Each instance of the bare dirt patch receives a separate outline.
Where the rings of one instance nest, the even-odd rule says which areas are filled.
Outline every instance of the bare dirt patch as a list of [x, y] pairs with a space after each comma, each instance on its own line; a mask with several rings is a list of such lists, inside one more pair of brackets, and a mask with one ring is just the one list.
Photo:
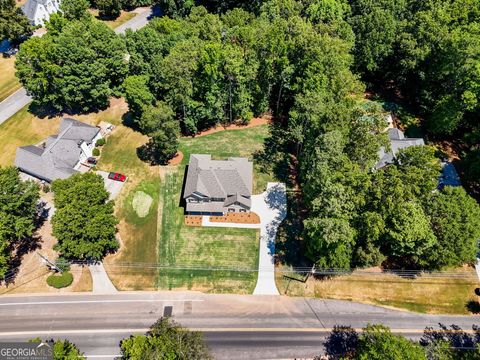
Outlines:
[[168, 165], [172, 166], [179, 165], [182, 161], [184, 156], [182, 152], [180, 151], [178, 151], [176, 155], [170, 160], [169, 159]]
[[227, 126], [218, 125], [214, 127], [204, 131], [196, 133], [193, 137], [198, 137], [207, 135], [212, 134], [218, 132], [229, 130], [238, 130], [269, 124], [272, 119], [272, 115], [264, 115], [264, 116], [256, 118], [251, 119], [248, 124], [231, 124]]
[[216, 222], [235, 223], [254, 224], [258, 224], [260, 223], [260, 219], [258, 215], [253, 212], [249, 212], [251, 213], [228, 213], [223, 216], [211, 216], [210, 219], [211, 222]]
[[142, 218], [146, 217], [149, 213], [153, 200], [151, 196], [142, 191], [137, 191], [134, 195], [132, 202], [132, 206], [134, 209], [137, 215]]

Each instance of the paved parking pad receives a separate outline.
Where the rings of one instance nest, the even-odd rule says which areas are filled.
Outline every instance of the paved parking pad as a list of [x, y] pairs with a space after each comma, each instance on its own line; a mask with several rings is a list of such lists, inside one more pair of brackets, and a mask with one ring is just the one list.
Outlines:
[[112, 200], [116, 198], [120, 192], [125, 183], [125, 182], [118, 181], [109, 179], [108, 176], [109, 172], [101, 171], [97, 171], [97, 174], [101, 175], [104, 179], [105, 187], [110, 194], [110, 200]]

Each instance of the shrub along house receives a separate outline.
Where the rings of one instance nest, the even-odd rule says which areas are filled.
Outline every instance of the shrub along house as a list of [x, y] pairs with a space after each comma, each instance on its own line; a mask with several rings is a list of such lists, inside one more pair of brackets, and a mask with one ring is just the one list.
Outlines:
[[99, 127], [92, 126], [73, 119], [63, 118], [60, 127], [60, 132], [56, 135], [50, 136], [38, 146], [31, 145], [17, 148], [15, 164], [22, 172], [44, 181], [51, 182], [57, 179], [64, 179], [69, 177], [78, 171], [87, 158], [92, 156], [92, 152], [95, 146], [96, 141], [102, 138], [101, 132]]
[[253, 163], [246, 158], [231, 157], [226, 160], [212, 160], [211, 155], [199, 154], [192, 154], [189, 161], [183, 198], [186, 203], [186, 212], [191, 215], [222, 215], [226, 213], [246, 212], [250, 212], [251, 204], [253, 169]]

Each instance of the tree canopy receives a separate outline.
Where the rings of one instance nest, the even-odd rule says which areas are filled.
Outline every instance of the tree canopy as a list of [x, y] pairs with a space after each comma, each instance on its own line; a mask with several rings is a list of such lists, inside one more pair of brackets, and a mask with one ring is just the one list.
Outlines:
[[40, 38], [36, 37], [29, 39], [21, 45], [16, 62], [16, 74], [36, 103], [43, 106], [51, 107], [57, 111], [78, 111], [82, 112], [101, 108], [107, 105], [110, 96], [114, 94], [121, 84], [127, 72], [126, 49], [124, 41], [103, 23], [94, 19], [86, 19], [79, 21], [63, 21], [56, 16], [55, 24], [60, 28], [50, 25], [53, 31]]
[[21, 36], [26, 35], [30, 35], [32, 31], [31, 27], [27, 18], [19, 7], [16, 6], [15, 0], [0, 0], [0, 41], [4, 39], [13, 40], [18, 40]]
[[121, 347], [122, 359], [135, 360], [172, 359], [185, 360], [206, 360], [211, 359], [208, 349], [203, 340], [202, 334], [198, 332], [193, 332], [184, 328], [169, 318], [162, 318], [152, 325], [149, 331], [146, 335], [133, 335], [128, 338], [122, 340], [120, 346]]
[[39, 199], [39, 189], [38, 185], [30, 181], [21, 181], [18, 169], [13, 167], [0, 168], [0, 278], [3, 278], [8, 268], [8, 261], [10, 260], [12, 251], [17, 242], [32, 235], [35, 228], [36, 210], [36, 206]]
[[53, 234], [58, 241], [56, 248], [62, 256], [68, 259], [90, 260], [91, 259], [100, 260], [107, 254], [114, 251], [118, 248], [118, 242], [115, 236], [117, 220], [113, 213], [113, 201], [109, 201], [109, 194], [105, 188], [103, 178], [99, 175], [90, 172], [83, 174], [76, 174], [67, 179], [54, 181], [52, 187], [56, 211], [52, 219]]

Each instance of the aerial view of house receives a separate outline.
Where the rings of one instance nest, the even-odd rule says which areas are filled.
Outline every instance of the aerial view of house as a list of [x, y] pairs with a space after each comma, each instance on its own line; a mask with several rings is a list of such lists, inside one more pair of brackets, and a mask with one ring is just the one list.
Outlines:
[[245, 158], [232, 157], [227, 160], [212, 160], [211, 155], [201, 154], [192, 154], [189, 161], [183, 198], [186, 203], [186, 212], [191, 215], [220, 215], [233, 212], [249, 212], [251, 207], [252, 185], [253, 163]]
[[30, 145], [17, 148], [15, 164], [22, 172], [39, 179], [47, 182], [51, 182], [57, 179], [65, 179], [78, 172], [84, 161], [91, 157], [96, 141], [102, 137], [100, 128], [83, 123], [74, 119], [64, 118], [60, 125], [60, 132], [56, 135], [52, 135], [39, 145]]
[[379, 162], [375, 165], [375, 169], [379, 169], [387, 165], [393, 163], [396, 155], [399, 150], [407, 148], [413, 146], [425, 145], [424, 139], [420, 138], [406, 138], [404, 134], [400, 129], [394, 128], [388, 128], [388, 135], [390, 143], [391, 150], [388, 151], [383, 147], [380, 148], [378, 153], [379, 157]]
[[60, 9], [60, 0], [28, 0], [22, 9], [31, 24], [35, 26], [39, 25], [44, 26], [49, 19], [51, 14], [58, 12]]
[[[0, 0], [0, 311], [0, 360], [4, 352], [45, 359], [202, 360], [300, 359], [399, 360], [480, 359], [480, 0]], [[23, 355], [26, 349], [44, 353]]]

